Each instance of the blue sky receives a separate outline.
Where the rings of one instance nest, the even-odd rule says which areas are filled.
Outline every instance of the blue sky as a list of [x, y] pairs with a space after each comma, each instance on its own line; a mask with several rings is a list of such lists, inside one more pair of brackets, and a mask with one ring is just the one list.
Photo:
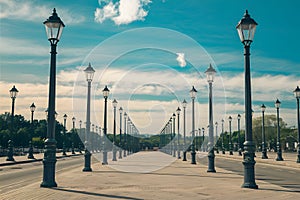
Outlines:
[[[8, 91], [14, 84], [20, 90], [16, 102], [16, 113], [21, 114], [29, 119], [29, 107], [33, 101], [37, 105], [36, 118], [45, 118], [44, 111], [47, 107], [49, 64], [49, 45], [42, 22], [50, 16], [54, 7], [66, 26], [58, 44], [57, 67], [57, 104], [58, 120], [62, 121], [63, 113], [69, 114], [69, 127], [73, 115], [79, 120], [85, 121], [86, 82], [82, 71], [90, 61], [96, 71], [92, 91], [92, 122], [102, 127], [103, 105], [101, 91], [106, 83], [111, 89], [110, 101], [115, 97], [121, 106], [128, 112], [140, 131], [146, 133], [159, 131], [184, 98], [190, 103], [188, 92], [193, 84], [198, 91], [196, 120], [198, 127], [207, 127], [207, 84], [204, 72], [211, 62], [218, 71], [214, 84], [214, 119], [219, 122], [223, 118], [227, 119], [229, 115], [235, 116], [244, 110], [243, 74], [244, 70], [243, 47], [239, 39], [235, 27], [247, 8], [258, 24], [251, 50], [252, 95], [254, 116], [260, 116], [259, 106], [263, 103], [267, 106], [266, 114], [275, 114], [274, 102], [278, 97], [282, 102], [281, 114], [290, 127], [296, 124], [296, 106], [292, 91], [300, 84], [300, 67], [299, 46], [300, 24], [297, 15], [300, 3], [296, 1], [220, 0], [120, 0], [86, 1], [82, 0], [48, 1], [29, 0], [25, 1], [9, 0], [0, 0], [0, 27], [0, 113], [10, 111], [11, 103]], [[190, 116], [190, 104], [186, 114]], [[188, 118], [187, 124], [188, 130], [190, 122]], [[108, 130], [112, 130], [111, 123]]]

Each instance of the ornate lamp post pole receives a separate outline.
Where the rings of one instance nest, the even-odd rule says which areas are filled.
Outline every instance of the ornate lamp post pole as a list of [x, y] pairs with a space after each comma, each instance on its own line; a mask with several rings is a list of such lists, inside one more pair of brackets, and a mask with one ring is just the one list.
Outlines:
[[118, 103], [116, 99], [114, 99], [112, 103], [113, 105], [114, 112], [114, 116], [113, 131], [113, 157], [112, 161], [117, 161], [116, 156], [116, 154], [117, 152], [115, 147], [116, 143], [115, 145], [116, 141], [116, 108]]
[[212, 84], [214, 80], [214, 78], [216, 71], [212, 66], [210, 63], [210, 65], [206, 71], [205, 71], [209, 85], [209, 134], [208, 153], [208, 168], [207, 172], [216, 172], [214, 162], [215, 157], [214, 150], [214, 136], [213, 129], [214, 131], [213, 120], [213, 113], [212, 94]]
[[61, 155], [66, 156], [67, 155], [66, 152], [66, 124], [67, 116], [65, 113], [63, 117], [64, 123], [64, 125], [63, 136], [64, 134], [63, 139], [63, 154]]
[[244, 182], [242, 186], [244, 188], [250, 188], [257, 189], [258, 187], [255, 181], [255, 175], [254, 168], [255, 162], [254, 158], [255, 150], [255, 146], [253, 142], [252, 129], [252, 111], [251, 88], [250, 64], [250, 46], [253, 40], [257, 24], [253, 18], [252, 20], [247, 10], [243, 17], [239, 22], [237, 26], [236, 26], [240, 39], [244, 46], [245, 66], [245, 133], [244, 154], [243, 158], [244, 172]]
[[183, 161], [187, 161], [186, 156], [186, 109], [187, 103], [185, 99], [184, 99], [182, 103], [183, 109], [183, 125], [184, 139], [184, 143], [183, 148], [184, 146], [183, 153]]
[[102, 90], [104, 99], [104, 126], [103, 130], [104, 138], [104, 145], [103, 156], [103, 160], [102, 165], [106, 165], [108, 164], [107, 159], [107, 149], [106, 145], [107, 129], [107, 99], [109, 94], [109, 90], [106, 85], [105, 88]]
[[262, 148], [261, 146], [262, 150], [262, 159], [268, 159], [266, 147], [265, 132], [264, 116], [265, 111], [266, 107], [263, 103], [261, 107], [262, 115]]
[[218, 139], [218, 122], [215, 122], [215, 126], [216, 138], [216, 142], [217, 140], [215, 147], [216, 145], [216, 151], [217, 155], [219, 152]]
[[194, 141], [195, 137], [195, 120], [194, 113], [195, 115], [194, 103], [197, 91], [194, 87], [194, 85], [190, 91], [190, 96], [192, 100], [192, 136], [191, 153], [191, 164], [196, 164], [196, 160], [195, 143]]
[[120, 149], [119, 150], [119, 159], [122, 159], [122, 118], [123, 108], [121, 107], [119, 108], [120, 118], [120, 133], [119, 137], [120, 141], [119, 144]]
[[73, 131], [72, 129], [73, 134], [71, 140], [72, 140], [71, 144], [72, 154], [75, 154], [74, 145], [74, 140], [75, 130], [75, 126], [76, 118], [74, 117], [72, 117], [72, 124], [73, 128], [72, 126]]
[[232, 143], [232, 135], [231, 126], [232, 118], [230, 115], [228, 119], [229, 123], [229, 155], [233, 155], [233, 153], [232, 148], [233, 150]]
[[126, 123], [127, 118], [127, 114], [125, 111], [124, 116], [124, 150], [123, 157], [126, 157], [127, 155], [126, 151], [127, 149], [127, 121]]
[[87, 95], [87, 102], [86, 121], [85, 136], [85, 140], [84, 144], [85, 146], [84, 163], [84, 167], [82, 171], [84, 172], [88, 172], [92, 171], [91, 164], [91, 160], [90, 145], [89, 139], [90, 137], [90, 127], [91, 123], [90, 118], [90, 107], [91, 89], [91, 82], [92, 82], [95, 71], [92, 67], [90, 63], [89, 63], [88, 67], [84, 70], [88, 84]]
[[[30, 136], [29, 146], [29, 150], [27, 158], [30, 159], [35, 159], [33, 154], [32, 139], [32, 133]], [[30, 107], [31, 115], [31, 123], [32, 131], [33, 133], [34, 123], [33, 125], [34, 119], [33, 119], [35, 108], [36, 110], [36, 107], [34, 103], [32, 103]]]
[[172, 121], [173, 128], [172, 135], [173, 135], [172, 139], [173, 147], [173, 157], [176, 157], [176, 150], [175, 135], [175, 131], [176, 133], [175, 128], [175, 121], [176, 115], [177, 114], [173, 113], [172, 117], [173, 123]]
[[239, 114], [237, 115], [238, 123], [238, 150], [239, 156], [242, 156], [241, 142], [240, 135], [240, 123], [241, 115]]
[[45, 150], [43, 162], [43, 180], [40, 186], [43, 187], [57, 187], [57, 183], [55, 181], [55, 175], [56, 153], [55, 127], [55, 108], [56, 72], [56, 56], [57, 52], [56, 51], [57, 43], [59, 42], [63, 29], [65, 26], [61, 19], [57, 15], [55, 8], [54, 7], [52, 15], [44, 23], [49, 41], [51, 45], [51, 52], [50, 71], [49, 88], [48, 111], [47, 139], [45, 141]]
[[300, 93], [300, 89], [298, 85], [297, 87], [294, 91], [294, 94], [297, 100], [297, 120], [298, 136], [297, 152], [297, 161], [295, 162], [300, 163], [300, 124], [299, 109], [299, 105]]
[[181, 109], [178, 107], [176, 111], [177, 115], [177, 158], [179, 159], [181, 158], [180, 153], [180, 148], [181, 150], [180, 145], [179, 137], [180, 135], [180, 113]]
[[275, 103], [275, 105], [277, 112], [277, 156], [276, 161], [283, 161], [282, 154], [281, 144], [280, 139], [280, 131], [279, 116], [279, 110], [281, 102], [277, 99]]
[[225, 154], [224, 139], [224, 119], [221, 120], [222, 130], [222, 154]]

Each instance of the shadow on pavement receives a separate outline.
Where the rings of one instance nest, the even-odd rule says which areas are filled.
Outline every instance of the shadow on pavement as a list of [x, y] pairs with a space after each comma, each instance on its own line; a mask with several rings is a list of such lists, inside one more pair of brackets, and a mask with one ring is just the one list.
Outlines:
[[50, 188], [50, 189], [62, 191], [76, 193], [88, 195], [103, 197], [112, 198], [124, 199], [133, 200], [142, 200], [142, 199], [131, 197], [122, 196], [114, 195], [103, 194], [91, 192], [83, 191], [75, 190], [60, 188]]

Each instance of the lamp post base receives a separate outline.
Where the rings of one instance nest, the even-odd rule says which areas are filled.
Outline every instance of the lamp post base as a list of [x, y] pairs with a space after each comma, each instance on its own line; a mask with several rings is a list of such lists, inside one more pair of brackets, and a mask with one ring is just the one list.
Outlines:
[[43, 163], [43, 180], [40, 186], [41, 187], [45, 187], [49, 188], [53, 187], [57, 187], [57, 183], [55, 181], [55, 173], [56, 155], [56, 143], [55, 139], [47, 139], [45, 142], [45, 149]]
[[208, 168], [207, 172], [211, 172], [214, 173], [216, 172], [214, 162], [215, 156], [214, 151], [215, 150], [211, 149], [208, 154]]
[[277, 145], [277, 156], [276, 161], [284, 161], [283, 157], [282, 156], [282, 152], [281, 147], [280, 149]]
[[262, 159], [268, 159], [267, 153], [265, 149], [263, 152], [262, 150]]
[[246, 141], [244, 144], [244, 149], [243, 162], [242, 162], [244, 166], [244, 182], [241, 187], [244, 188], [258, 189], [258, 186], [255, 181], [255, 174], [254, 167], [256, 162], [255, 162], [254, 158], [255, 146], [252, 141]]
[[113, 156], [112, 161], [117, 161], [116, 157], [117, 151], [115, 150], [113, 150]]
[[104, 149], [103, 154], [103, 158], [102, 165], [107, 165], [108, 164], [107, 159], [107, 153]]
[[84, 163], [84, 167], [82, 171], [85, 172], [90, 172], [92, 171], [91, 164], [91, 153], [86, 149], [85, 148], [84, 160], [85, 158]]
[[122, 150], [120, 148], [119, 153], [119, 159], [122, 159]]
[[186, 153], [188, 152], [184, 151], [183, 154], [183, 161], [187, 161], [186, 157]]
[[196, 164], [196, 153], [197, 152], [193, 151], [191, 153], [191, 164]]

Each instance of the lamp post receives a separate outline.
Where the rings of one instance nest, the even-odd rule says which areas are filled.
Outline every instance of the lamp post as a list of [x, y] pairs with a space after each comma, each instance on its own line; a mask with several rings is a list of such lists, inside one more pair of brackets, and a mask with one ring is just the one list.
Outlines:
[[51, 56], [50, 69], [49, 88], [48, 111], [47, 139], [45, 141], [45, 149], [43, 163], [43, 180], [40, 186], [43, 187], [57, 187], [57, 183], [55, 181], [55, 175], [56, 153], [55, 127], [55, 99], [56, 93], [55, 95], [56, 85], [56, 56], [57, 52], [56, 51], [57, 43], [59, 42], [63, 29], [65, 26], [64, 24], [58, 16], [54, 7], [52, 15], [44, 23], [49, 41], [51, 45]]
[[[35, 159], [33, 154], [32, 139], [32, 134], [30, 134], [29, 149], [27, 158], [30, 159]], [[34, 119], [33, 119], [35, 108], [36, 110], [36, 107], [34, 103], [32, 103], [30, 107], [31, 115], [31, 125], [32, 131], [31, 129], [32, 133], [34, 129], [34, 123], [33, 125]]]
[[75, 127], [76, 118], [73, 116], [72, 119], [73, 131], [73, 135], [71, 139], [72, 139], [71, 147], [72, 149], [72, 154], [75, 154], [74, 147], [74, 141]]
[[243, 158], [244, 172], [244, 182], [242, 186], [244, 188], [250, 188], [257, 189], [258, 187], [255, 181], [255, 174], [254, 170], [255, 162], [254, 158], [255, 150], [255, 146], [253, 141], [252, 130], [252, 114], [251, 87], [250, 64], [250, 46], [254, 37], [255, 32], [257, 24], [254, 19], [252, 19], [246, 9], [246, 11], [242, 19], [239, 21], [237, 26], [236, 26], [240, 39], [244, 46], [245, 68], [245, 133], [244, 154]]
[[239, 114], [237, 115], [238, 125], [238, 152], [239, 156], [242, 156], [241, 142], [240, 133], [240, 123], [241, 115]]
[[120, 139], [119, 146], [119, 159], [122, 159], [122, 118], [123, 108], [121, 107], [119, 108], [120, 118], [120, 130], [119, 141]]
[[219, 153], [218, 142], [218, 122], [215, 122], [215, 126], [216, 138], [216, 146], [215, 144], [216, 148], [216, 153]]
[[300, 89], [298, 85], [294, 91], [294, 94], [297, 100], [297, 120], [298, 136], [297, 152], [297, 161], [295, 162], [300, 163], [300, 131], [299, 127], [300, 129], [300, 124], [299, 109], [299, 105], [300, 93]]
[[106, 139], [107, 135], [107, 99], [109, 94], [109, 90], [106, 85], [105, 88], [102, 90], [104, 99], [104, 125], [103, 123], [104, 127], [103, 129], [104, 139], [104, 145], [103, 156], [103, 160], [102, 165], [106, 165], [108, 164], [107, 159]]
[[230, 115], [228, 119], [229, 123], [229, 155], [233, 155], [233, 153], [232, 148], [233, 150], [232, 143], [232, 135], [231, 126], [232, 118]]
[[112, 103], [113, 104], [114, 114], [113, 129], [113, 156], [112, 161], [117, 161], [116, 156], [117, 151], [116, 150], [115, 146], [116, 140], [116, 108], [118, 103], [116, 99], [114, 99]]
[[179, 159], [181, 158], [180, 153], [180, 148], [181, 150], [180, 145], [179, 137], [180, 135], [180, 113], [181, 109], [178, 107], [176, 111], [177, 115], [177, 158]]
[[172, 141], [173, 145], [173, 157], [176, 157], [176, 150], [175, 135], [175, 131], [176, 133], [175, 128], [175, 120], [176, 116], [174, 112], [172, 116], [173, 124], [172, 123], [173, 127], [173, 132], [172, 133], [173, 137]]
[[66, 156], [67, 155], [66, 152], [66, 143], [65, 145], [66, 141], [65, 143], [66, 139], [66, 124], [67, 116], [65, 113], [63, 117], [64, 123], [64, 125], [63, 136], [64, 134], [63, 139], [63, 154], [61, 155]]
[[196, 164], [196, 158], [195, 145], [194, 141], [195, 137], [195, 119], [194, 114], [195, 110], [194, 107], [194, 103], [197, 91], [194, 87], [194, 85], [190, 91], [190, 96], [192, 100], [192, 136], [191, 153], [191, 164]]
[[183, 109], [183, 127], [184, 139], [184, 143], [183, 147], [184, 145], [183, 154], [183, 161], [187, 161], [186, 156], [186, 109], [187, 103], [185, 99], [184, 99], [182, 103]]
[[266, 107], [263, 103], [261, 107], [262, 115], [262, 147], [261, 145], [262, 151], [262, 159], [268, 159], [266, 147], [265, 132], [264, 115]]
[[215, 157], [214, 150], [214, 136], [213, 129], [214, 131], [213, 120], [213, 113], [212, 94], [212, 84], [214, 80], [214, 77], [216, 72], [212, 65], [210, 64], [208, 68], [205, 72], [205, 73], [207, 77], [207, 81], [209, 84], [209, 134], [208, 153], [208, 168], [207, 172], [216, 172], [214, 162]]
[[221, 120], [222, 132], [222, 154], [225, 154], [224, 139], [224, 119]]
[[91, 164], [91, 154], [89, 148], [90, 148], [90, 144], [89, 140], [90, 136], [90, 127], [91, 123], [90, 118], [90, 107], [91, 89], [91, 82], [92, 82], [95, 71], [91, 65], [90, 62], [88, 66], [84, 71], [88, 85], [87, 92], [87, 103], [86, 120], [85, 139], [84, 145], [85, 145], [84, 164], [83, 172], [88, 172], [92, 171]]
[[[79, 120], [79, 134], [80, 138], [82, 138], [82, 131], [81, 133], [82, 129], [81, 131], [82, 125], [82, 120]], [[79, 147], [79, 153], [82, 154], [82, 150], [81, 152], [82, 148], [82, 145], [80, 141], [79, 145], [78, 149]], [[83, 140], [81, 140], [81, 141], [82, 141]]]
[[127, 149], [127, 121], [126, 123], [127, 118], [127, 114], [125, 111], [124, 116], [124, 150], [123, 157], [126, 157], [127, 155], [126, 151]]
[[276, 161], [283, 161], [282, 154], [281, 144], [280, 137], [280, 132], [279, 117], [279, 110], [281, 102], [277, 99], [275, 103], [275, 105], [277, 112], [277, 156]]

